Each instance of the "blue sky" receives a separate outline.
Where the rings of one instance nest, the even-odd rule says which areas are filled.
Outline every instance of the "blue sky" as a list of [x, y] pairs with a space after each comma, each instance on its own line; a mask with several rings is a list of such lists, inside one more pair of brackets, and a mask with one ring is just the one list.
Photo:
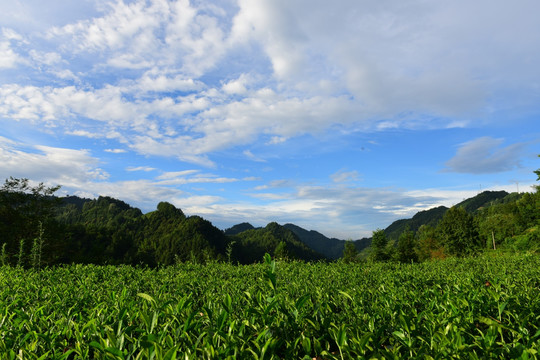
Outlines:
[[536, 179], [533, 170], [540, 168], [540, 26], [538, 1], [449, 1], [345, 0], [333, 2], [313, 0], [166, 1], [50, 0], [0, 0], [0, 178], [21, 177], [63, 187], [58, 193], [92, 197], [106, 194], [150, 212], [161, 201], [169, 201], [189, 215], [201, 215], [223, 229], [245, 220], [262, 227], [269, 222], [291, 223], [335, 237], [358, 239], [397, 220], [435, 206], [452, 205], [483, 190], [531, 191]]

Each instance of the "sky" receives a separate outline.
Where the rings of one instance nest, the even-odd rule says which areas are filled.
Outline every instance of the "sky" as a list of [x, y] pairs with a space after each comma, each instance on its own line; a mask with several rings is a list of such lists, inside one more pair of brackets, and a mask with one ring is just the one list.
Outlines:
[[441, 205], [451, 206], [484, 190], [532, 191], [537, 179], [533, 171], [540, 167], [540, 2], [533, 0], [501, 1], [359, 0], [214, 0], [210, 1], [0, 0], [0, 182], [11, 176], [62, 187], [56, 195], [111, 196], [147, 212], [155, 210], [160, 201], [168, 201], [189, 215], [199, 215], [223, 229], [244, 221], [260, 227], [272, 221], [290, 223], [342, 239], [358, 239], [417, 212]]

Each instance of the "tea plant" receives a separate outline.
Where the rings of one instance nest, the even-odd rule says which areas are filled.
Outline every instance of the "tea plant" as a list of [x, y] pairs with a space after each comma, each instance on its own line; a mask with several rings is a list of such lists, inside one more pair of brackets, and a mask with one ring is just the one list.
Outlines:
[[535, 255], [500, 255], [493, 253], [477, 258], [455, 259], [411, 265], [384, 264], [306, 263], [276, 261], [267, 256], [261, 264], [245, 266], [217, 263], [206, 264], [184, 263], [160, 269], [82, 265], [37, 269], [2, 267], [0, 271], [0, 359], [277, 359], [424, 358], [428, 359], [477, 358], [537, 358], [540, 344], [540, 258]]

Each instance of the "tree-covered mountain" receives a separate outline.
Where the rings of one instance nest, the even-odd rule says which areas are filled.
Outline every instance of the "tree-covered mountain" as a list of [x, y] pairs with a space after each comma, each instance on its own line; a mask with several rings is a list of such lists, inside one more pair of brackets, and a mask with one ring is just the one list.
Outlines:
[[212, 261], [228, 261], [244, 264], [260, 261], [266, 252], [277, 258], [305, 260], [338, 259], [347, 251], [349, 261], [367, 258], [384, 261], [391, 260], [406, 262], [449, 256], [461, 256], [488, 248], [501, 248], [517, 250], [540, 250], [540, 191], [519, 194], [502, 191], [487, 191], [465, 200], [450, 209], [439, 207], [417, 213], [410, 219], [397, 220], [384, 230], [374, 230], [374, 245], [370, 246], [372, 239], [366, 238], [352, 242], [327, 237], [316, 231], [309, 231], [293, 224], [280, 225], [272, 222], [263, 228], [255, 228], [249, 223], [242, 223], [222, 231], [200, 216], [188, 216], [167, 201], [159, 203], [156, 210], [146, 214], [124, 202], [110, 197], [100, 197], [96, 199], [85, 199], [72, 196], [61, 198], [53, 196], [58, 187], [47, 187], [42, 184], [32, 187], [27, 179], [9, 178], [0, 189], [0, 263], [22, 266], [37, 266], [70, 263], [169, 265], [179, 261], [207, 262]]
[[[309, 231], [293, 224], [288, 223], [282, 226], [292, 231], [305, 245], [317, 252], [322, 254], [331, 259], [337, 259], [343, 256], [346, 240], [342, 240], [335, 238], [329, 238], [319, 232], [312, 230]], [[366, 238], [358, 240], [352, 242], [359, 253], [370, 245], [372, 239]]]
[[265, 253], [267, 253], [278, 258], [283, 258], [310, 261], [315, 260], [322, 260], [326, 257], [315, 251], [302, 242], [295, 233], [285, 227], [273, 222], [262, 228], [254, 228], [246, 230], [231, 236], [232, 241], [234, 241], [233, 256], [248, 262], [252, 262], [260, 260]]
[[[395, 221], [384, 230], [389, 240], [397, 241], [402, 233], [407, 230], [415, 232], [419, 230], [422, 225], [435, 227], [443, 217], [449, 208], [444, 206], [440, 206], [427, 210], [418, 212], [411, 219], [402, 219]], [[464, 208], [468, 213], [476, 213], [481, 210], [497, 204], [505, 203], [518, 200], [521, 195], [516, 193], [509, 194], [505, 191], [485, 191], [473, 197], [466, 199], [454, 206]]]
[[377, 236], [385, 238], [384, 245], [368, 249], [369, 258], [383, 260], [424, 260], [449, 256], [462, 256], [486, 249], [498, 249], [540, 251], [540, 194], [538, 190], [532, 193], [508, 193], [504, 191], [486, 191], [459, 203], [451, 208], [440, 207], [417, 213], [410, 219], [398, 220], [385, 229], [377, 232]]
[[255, 229], [255, 227], [254, 226], [247, 222], [242, 222], [244, 223], [237, 224], [229, 228], [224, 230], [225, 235], [235, 235], [240, 233], [244, 231]]
[[319, 260], [325, 258], [306, 246], [290, 231], [272, 222], [264, 228], [256, 229], [248, 223], [241, 224], [228, 230], [230, 236], [199, 216], [188, 216], [167, 201], [159, 203], [156, 210], [145, 214], [121, 200], [102, 196], [96, 199], [85, 199], [74, 196], [59, 198], [52, 195], [58, 188], [47, 188], [41, 184], [36, 188], [32, 188], [26, 179], [12, 179], [0, 189], [0, 263], [24, 266], [36, 266], [69, 263], [118, 264], [143, 264], [151, 266], [169, 265], [178, 262], [191, 261], [201, 263], [211, 261], [230, 261], [244, 264], [261, 261], [265, 252], [283, 258], [305, 260]]
[[436, 226], [437, 224], [442, 218], [444, 214], [448, 209], [447, 207], [443, 206], [438, 207], [416, 213], [412, 218], [408, 219], [402, 219], [395, 221], [384, 230], [389, 239], [397, 241], [399, 237], [404, 231], [408, 229], [415, 232], [423, 225]]

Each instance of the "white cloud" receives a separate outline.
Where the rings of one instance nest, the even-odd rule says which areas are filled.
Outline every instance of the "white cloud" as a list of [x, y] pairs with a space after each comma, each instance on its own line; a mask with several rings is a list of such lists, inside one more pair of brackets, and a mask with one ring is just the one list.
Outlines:
[[489, 137], [483, 137], [461, 144], [454, 157], [446, 162], [446, 171], [475, 174], [483, 174], [503, 172], [512, 170], [520, 166], [519, 159], [525, 144], [519, 143], [514, 144], [504, 147], [499, 147], [504, 143], [504, 139], [497, 139]]
[[156, 170], [155, 168], [147, 166], [139, 166], [137, 167], [128, 167], [127, 166], [126, 171], [132, 172], [137, 171], [141, 171], [148, 172]]
[[15, 68], [19, 64], [25, 62], [23, 58], [13, 49], [12, 42], [23, 42], [23, 37], [13, 30], [9, 28], [1, 28], [2, 32], [0, 38], [0, 69], [6, 69]]
[[243, 153], [246, 157], [253, 161], [260, 162], [266, 162], [266, 160], [253, 154], [250, 150], [244, 150]]
[[124, 149], [104, 149], [105, 152], [114, 153], [125, 153], [128, 152]]
[[333, 181], [333, 182], [340, 183], [355, 181], [359, 181], [359, 175], [357, 171], [346, 171], [340, 170], [330, 176]]
[[55, 52], [39, 52], [35, 50], [30, 50], [29, 54], [32, 58], [32, 59], [40, 64], [47, 65], [51, 66], [52, 65], [56, 64], [62, 61], [62, 59], [61, 55]]
[[228, 94], [245, 94], [247, 90], [247, 86], [251, 81], [250, 77], [249, 76], [245, 74], [241, 74], [239, 78], [230, 81], [226, 83], [222, 86], [224, 92]]
[[92, 181], [99, 181], [107, 179], [109, 175], [107, 172], [100, 168], [98, 159], [91, 156], [89, 150], [77, 150], [37, 145], [33, 147], [33, 151], [25, 150], [25, 145], [3, 139], [0, 143], [0, 178], [7, 178], [11, 176], [22, 178], [29, 178], [36, 181], [41, 181], [69, 186]]
[[[265, 139], [268, 145], [276, 145], [296, 136], [308, 133], [320, 133], [336, 125], [364, 130], [400, 128], [467, 126], [473, 114], [487, 122], [486, 109], [499, 106], [502, 94], [509, 88], [529, 106], [538, 91], [533, 88], [540, 77], [536, 64], [540, 58], [540, 40], [531, 34], [540, 27], [533, 16], [534, 1], [514, 6], [499, 2], [486, 7], [461, 1], [448, 4], [431, 4], [416, 0], [404, 5], [398, 1], [358, 3], [350, 0], [338, 3], [295, 1], [239, 1], [237, 5], [225, 3], [215, 4], [155, 0], [126, 2], [105, 2], [86, 19], [75, 18], [68, 24], [51, 28], [46, 39], [29, 38], [27, 57], [50, 67], [51, 80], [48, 86], [6, 84], [0, 88], [0, 116], [16, 120], [44, 121], [47, 126], [66, 127], [66, 133], [75, 134], [73, 122], [90, 123], [94, 121], [107, 123], [107, 131], [122, 134], [122, 142], [143, 155], [175, 156], [184, 161], [216, 166], [209, 157], [212, 152]], [[23, 37], [12, 30], [3, 29], [6, 47], [13, 41], [23, 41]], [[15, 66], [9, 48], [5, 49], [4, 66]], [[79, 125], [75, 130], [97, 137], [100, 132]], [[75, 83], [68, 86], [54, 85], [55, 81]], [[74, 59], [68, 64], [61, 59]]]

